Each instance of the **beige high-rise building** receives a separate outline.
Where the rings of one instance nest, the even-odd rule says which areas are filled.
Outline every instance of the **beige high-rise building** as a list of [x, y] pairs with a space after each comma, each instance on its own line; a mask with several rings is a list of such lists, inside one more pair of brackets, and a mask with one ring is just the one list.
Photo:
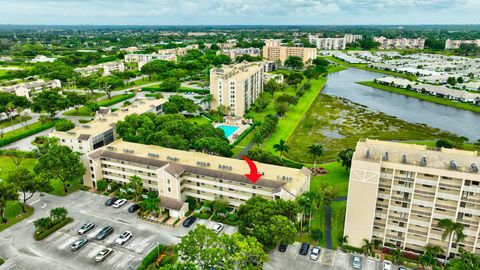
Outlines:
[[472, 44], [478, 46], [476, 47], [480, 47], [480, 39], [474, 40], [455, 40], [447, 39], [445, 43], [445, 49], [456, 49], [460, 48], [461, 44]]
[[185, 202], [188, 196], [200, 200], [212, 201], [217, 198], [226, 200], [235, 208], [253, 196], [258, 196], [271, 200], [276, 199], [293, 200], [299, 195], [309, 190], [311, 172], [308, 168], [297, 169], [266, 164], [255, 162], [259, 173], [264, 175], [255, 183], [250, 182], [244, 174], [250, 173], [250, 169], [246, 162], [238, 159], [209, 155], [204, 153], [178, 150], [151, 145], [146, 145], [118, 140], [109, 145], [90, 152], [82, 157], [86, 170], [84, 177], [84, 184], [90, 187], [96, 187], [98, 181], [103, 179], [109, 182], [116, 182], [123, 185], [129, 182], [129, 178], [135, 174], [143, 180], [143, 186], [146, 191], [156, 191], [161, 199], [161, 207], [169, 211], [171, 217], [183, 217], [188, 210], [188, 206]]
[[287, 58], [291, 56], [296, 56], [301, 58], [305, 64], [309, 62], [317, 57], [317, 48], [295, 47], [291, 47], [281, 46], [280, 40], [275, 40], [269, 39], [271, 40], [265, 40], [265, 45], [263, 48], [263, 57], [268, 60], [273, 61], [279, 61], [283, 64]]
[[[439, 246], [446, 251], [457, 254], [460, 247], [470, 252], [480, 254], [480, 175], [478, 169], [480, 165], [480, 157], [474, 152], [449, 149], [433, 150], [423, 146], [371, 140], [358, 142], [352, 161], [344, 233], [349, 239], [349, 244], [358, 247], [363, 246], [363, 238], [370, 241], [379, 240], [384, 244], [392, 244], [400, 248], [415, 252], [422, 252], [428, 244]], [[440, 219], [448, 219], [463, 224], [466, 237], [463, 241], [448, 247], [448, 241], [442, 240], [443, 230], [436, 225]]]
[[214, 100], [211, 104], [212, 109], [217, 109], [219, 105], [223, 105], [228, 108], [230, 115], [240, 117], [244, 115], [246, 110], [253, 104], [263, 90], [263, 62], [253, 62], [251, 63], [243, 63], [223, 66], [220, 68], [214, 68], [210, 70], [210, 92], [213, 96]]
[[382, 49], [424, 49], [425, 41], [425, 39], [419, 38], [413, 39], [401, 38], [389, 39], [382, 36], [378, 37], [374, 37], [372, 41], [379, 42], [380, 44], [379, 48]]

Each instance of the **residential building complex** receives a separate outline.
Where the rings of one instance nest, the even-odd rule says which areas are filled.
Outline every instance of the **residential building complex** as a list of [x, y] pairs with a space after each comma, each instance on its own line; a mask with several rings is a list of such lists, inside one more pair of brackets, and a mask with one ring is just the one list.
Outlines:
[[53, 62], [58, 58], [52, 57], [47, 57], [43, 55], [37, 55], [37, 56], [28, 62], [33, 63], [49, 62]]
[[142, 66], [151, 61], [156, 60], [172, 61], [176, 61], [177, 59], [176, 55], [172, 54], [159, 54], [154, 53], [150, 54], [126, 54], [124, 57], [124, 61], [127, 63], [138, 63], [139, 70]]
[[280, 40], [275, 40], [269, 39], [271, 40], [265, 40], [265, 45], [263, 48], [263, 57], [268, 60], [273, 61], [279, 61], [283, 64], [287, 58], [291, 56], [296, 56], [301, 58], [305, 64], [309, 62], [317, 57], [317, 48], [295, 47], [291, 47], [281, 46]]
[[[433, 150], [423, 146], [371, 140], [358, 142], [352, 159], [344, 234], [349, 237], [349, 245], [361, 247], [365, 238], [370, 241], [379, 240], [384, 244], [392, 244], [400, 248], [415, 252], [422, 252], [427, 245], [436, 245], [448, 252], [458, 253], [460, 248], [480, 255], [480, 175], [478, 169], [480, 158], [476, 152], [447, 149]], [[448, 240], [442, 240], [443, 230], [436, 225], [443, 219], [448, 219], [463, 224], [466, 237], [463, 241], [448, 247]]]
[[362, 39], [362, 35], [357, 35], [347, 34], [343, 37], [327, 38], [321, 38], [317, 36], [319, 35], [310, 35], [309, 34], [308, 39], [310, 43], [316, 45], [317, 48], [323, 50], [344, 50], [346, 46], [346, 44], [352, 43]]
[[213, 96], [214, 100], [211, 105], [213, 109], [217, 109], [221, 104], [228, 108], [231, 116], [243, 116], [245, 112], [255, 101], [263, 90], [263, 71], [264, 67], [262, 62], [253, 62], [251, 63], [243, 63], [223, 66], [220, 68], [214, 68], [210, 70], [210, 92]]
[[45, 81], [40, 79], [32, 82], [28, 82], [14, 85], [10, 86], [0, 87], [0, 92], [14, 93], [18, 96], [23, 96], [27, 98], [27, 99], [31, 99], [36, 92], [58, 88], [61, 88], [61, 80], [56, 80]]
[[220, 51], [217, 52], [217, 54], [221, 54], [228, 55], [230, 58], [235, 59], [236, 57], [244, 55], [257, 56], [261, 55], [261, 50], [258, 48], [235, 48], [233, 49], [224, 49]]
[[108, 76], [112, 74], [114, 72], [124, 72], [125, 70], [125, 66], [123, 61], [115, 61], [113, 62], [109, 62], [96, 65], [93, 65], [81, 68], [76, 68], [75, 71], [79, 73], [84, 77], [92, 75], [92, 74], [97, 72], [102, 71], [102, 76]]
[[401, 38], [389, 39], [382, 36], [380, 37], [375, 37], [372, 39], [376, 42], [379, 42], [380, 44], [379, 48], [382, 49], [424, 49], [425, 41], [425, 39], [419, 38], [413, 39]]
[[86, 153], [93, 150], [113, 142], [116, 138], [115, 126], [118, 121], [123, 121], [128, 115], [137, 114], [138, 115], [151, 112], [158, 114], [162, 112], [163, 105], [166, 101], [162, 99], [137, 99], [130, 105], [113, 112], [107, 108], [101, 108], [94, 120], [85, 124], [78, 126], [71, 130], [64, 132], [54, 130], [49, 136], [58, 138], [60, 144], [68, 146], [74, 151], [81, 153]]
[[171, 55], [180, 56], [184, 55], [190, 50], [194, 49], [198, 49], [198, 45], [196, 44], [192, 45], [189, 45], [185, 47], [180, 48], [162, 49], [158, 51], [158, 54], [161, 55]]
[[480, 39], [474, 40], [455, 40], [447, 39], [445, 43], [445, 48], [446, 50], [451, 49], [456, 49], [460, 48], [461, 44], [473, 44], [477, 46], [478, 47], [480, 47]]
[[83, 157], [83, 161], [87, 170], [84, 176], [84, 184], [90, 187], [95, 187], [97, 181], [102, 179], [123, 184], [128, 183], [131, 176], [136, 175], [142, 179], [144, 189], [157, 192], [161, 200], [161, 207], [168, 210], [173, 217], [183, 217], [188, 210], [188, 204], [184, 203], [188, 196], [200, 200], [206, 200], [211, 201], [217, 198], [225, 199], [232, 206], [238, 206], [253, 196], [260, 196], [267, 199], [276, 199], [293, 200], [299, 195], [309, 190], [311, 172], [308, 168], [296, 169], [265, 164], [256, 162], [259, 172], [264, 175], [255, 183], [250, 182], [244, 174], [248, 174], [250, 169], [246, 162], [242, 160], [209, 155], [204, 153], [178, 150], [117, 140], [109, 145], [93, 151]]

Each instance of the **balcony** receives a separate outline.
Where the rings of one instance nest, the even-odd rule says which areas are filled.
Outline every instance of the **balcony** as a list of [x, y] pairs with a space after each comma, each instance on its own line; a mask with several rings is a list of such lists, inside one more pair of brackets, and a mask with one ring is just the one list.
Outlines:
[[467, 186], [465, 185], [463, 188], [464, 191], [473, 192], [479, 194], [480, 194], [480, 187], [478, 186], [471, 186], [473, 185]]
[[431, 180], [417, 177], [416, 180], [416, 184], [420, 184], [425, 185], [434, 186], [434, 188], [437, 184], [437, 181], [435, 180]]
[[[433, 201], [429, 201], [428, 199], [423, 199], [423, 198], [421, 199], [414, 199], [413, 198], [412, 203], [416, 205], [421, 205], [427, 207], [431, 207], [429, 208], [433, 207], [434, 204]], [[413, 197], [416, 198], [422, 198], [417, 196], [418, 197]]]

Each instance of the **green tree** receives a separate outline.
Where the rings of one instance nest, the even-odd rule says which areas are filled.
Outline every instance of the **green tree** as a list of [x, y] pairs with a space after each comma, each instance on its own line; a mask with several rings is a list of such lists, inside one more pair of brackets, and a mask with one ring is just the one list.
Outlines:
[[53, 223], [52, 219], [49, 217], [45, 217], [47, 218], [40, 218], [36, 220], [33, 222], [36, 229], [39, 230], [45, 230], [51, 227]]
[[275, 144], [273, 147], [276, 152], [280, 152], [280, 157], [283, 157], [283, 153], [288, 153], [289, 149], [289, 147], [283, 139], [282, 139], [278, 142], [280, 143]]
[[0, 213], [2, 221], [2, 223], [6, 223], [7, 221], [6, 217], [5, 216], [6, 209], [8, 202], [13, 201], [17, 201], [19, 196], [18, 194], [18, 190], [15, 185], [12, 184], [5, 181], [0, 181]]
[[67, 92], [66, 95], [66, 99], [68, 103], [68, 106], [73, 107], [78, 111], [78, 110], [82, 104], [83, 106], [87, 101], [87, 96], [85, 95], [79, 95], [78, 93], [72, 92]]
[[50, 180], [58, 179], [62, 182], [65, 193], [68, 193], [68, 184], [79, 181], [82, 177], [85, 171], [85, 169], [80, 159], [79, 153], [72, 151], [69, 147], [61, 145], [52, 145], [39, 159], [37, 164], [34, 169], [36, 173]]
[[264, 91], [268, 93], [273, 93], [278, 92], [282, 90], [282, 85], [275, 80], [273, 79], [271, 79], [265, 83], [264, 87]]
[[47, 112], [51, 119], [55, 118], [58, 112], [68, 108], [68, 102], [58, 91], [54, 90], [48, 90], [37, 93], [32, 99], [32, 111], [39, 113], [43, 112]]
[[341, 150], [338, 154], [338, 160], [341, 161], [343, 167], [345, 167], [347, 171], [350, 170], [354, 151], [354, 150], [349, 148], [347, 149]]
[[68, 213], [67, 209], [63, 207], [57, 207], [59, 208], [54, 208], [50, 210], [50, 217], [54, 224], [64, 220], [67, 217]]
[[171, 78], [167, 78], [169, 79], [164, 80], [159, 86], [160, 91], [165, 92], [178, 92], [179, 88], [180, 89], [181, 84], [177, 79]]
[[439, 221], [438, 220], [437, 227], [443, 229], [442, 240], [444, 240], [448, 238], [448, 247], [446, 251], [447, 253], [447, 257], [451, 256], [450, 255], [450, 249], [453, 242], [457, 243], [461, 241], [466, 237], [463, 231], [464, 229], [464, 225], [460, 223], [455, 222], [450, 219], [443, 219]]
[[460, 255], [458, 258], [454, 258], [450, 260], [447, 264], [446, 269], [449, 270], [476, 270], [480, 269], [480, 256], [477, 255], [466, 251], [462, 249], [460, 251]]
[[135, 175], [134, 175], [130, 177], [129, 182], [127, 185], [128, 188], [131, 189], [137, 202], [140, 201], [142, 193], [143, 193], [143, 182], [141, 178]]
[[447, 82], [449, 84], [453, 86], [454, 85], [457, 83], [457, 79], [456, 81], [455, 77], [448, 77]]
[[253, 143], [257, 145], [259, 147], [264, 141], [264, 137], [260, 132], [256, 132], [254, 135], [254, 137], [252, 139]]
[[363, 242], [363, 244], [361, 248], [362, 252], [365, 256], [373, 256], [374, 254], [374, 247], [373, 243], [366, 239], [364, 239]]
[[322, 145], [318, 143], [314, 143], [308, 147], [308, 153], [312, 155], [314, 158], [314, 168], [316, 168], [316, 163], [317, 157], [321, 156], [323, 153], [323, 147]]
[[318, 242], [320, 242], [323, 238], [323, 231], [319, 228], [312, 228], [311, 231], [311, 235], [312, 239]]
[[290, 69], [296, 70], [300, 69], [304, 67], [303, 59], [297, 56], [289, 56], [285, 61], [284, 65], [287, 67], [292, 68]]
[[140, 202], [140, 205], [142, 214], [147, 214], [147, 215], [152, 213], [157, 215], [160, 211], [160, 198], [153, 193], [149, 193], [147, 198]]
[[428, 245], [425, 249], [424, 253], [419, 256], [419, 260], [420, 266], [421, 264], [423, 268], [430, 266], [435, 266], [437, 263], [437, 257], [440, 255], [444, 252], [440, 247], [431, 245]]
[[401, 249], [397, 248], [394, 250], [393, 250], [391, 254], [393, 259], [392, 262], [396, 264], [401, 263], [402, 259], [402, 254], [403, 254]]
[[55, 129], [58, 131], [62, 131], [64, 132], [73, 129], [75, 126], [75, 124], [71, 121], [67, 119], [59, 119], [55, 124]]
[[19, 202], [23, 212], [26, 212], [25, 206], [27, 201], [33, 197], [36, 192], [49, 192], [52, 188], [48, 180], [37, 176], [29, 170], [22, 167], [18, 167], [9, 173], [6, 181], [17, 187], [18, 191], [22, 193], [22, 197], [23, 203]]
[[218, 213], [225, 213], [229, 207], [229, 203], [225, 199], [217, 198], [212, 202], [212, 209]]

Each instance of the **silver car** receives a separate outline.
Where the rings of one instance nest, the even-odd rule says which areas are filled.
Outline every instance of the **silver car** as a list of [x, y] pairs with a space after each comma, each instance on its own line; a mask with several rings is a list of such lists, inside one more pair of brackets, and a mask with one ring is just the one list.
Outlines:
[[101, 251], [94, 257], [94, 261], [99, 262], [101, 262], [113, 252], [113, 249], [109, 248], [107, 248]]
[[80, 249], [87, 244], [88, 240], [88, 239], [82, 237], [74, 242], [72, 244], [70, 247], [71, 251], [74, 252], [78, 251]]
[[82, 235], [88, 232], [94, 228], [95, 226], [95, 224], [90, 222], [88, 223], [83, 224], [79, 230], [78, 229], [78, 234]]
[[352, 262], [352, 268], [357, 269], [361, 269], [362, 265], [362, 261], [361, 257], [357, 255], [353, 255]]
[[320, 247], [313, 247], [310, 254], [310, 260], [315, 260], [315, 261], [319, 259], [320, 251], [321, 251]]

